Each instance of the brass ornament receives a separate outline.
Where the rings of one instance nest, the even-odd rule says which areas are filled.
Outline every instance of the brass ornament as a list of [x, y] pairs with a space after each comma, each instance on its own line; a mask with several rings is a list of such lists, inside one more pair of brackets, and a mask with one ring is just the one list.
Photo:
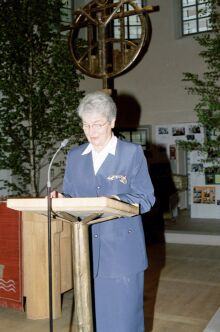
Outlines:
[[[91, 77], [96, 78], [103, 79], [103, 88], [108, 89], [107, 79], [120, 75], [134, 65], [140, 57], [150, 40], [150, 25], [148, 12], [155, 11], [155, 7], [151, 6], [147, 6], [143, 8], [139, 7], [135, 2], [127, 1], [112, 2], [108, 0], [94, 0], [81, 9], [74, 11], [75, 18], [70, 28], [69, 41], [69, 46], [72, 59], [77, 68], [83, 73]], [[127, 38], [126, 27], [127, 27], [126, 20], [131, 16], [135, 17], [136, 21], [140, 27], [140, 31], [136, 39]], [[114, 35], [116, 24], [120, 31], [117, 36]]]

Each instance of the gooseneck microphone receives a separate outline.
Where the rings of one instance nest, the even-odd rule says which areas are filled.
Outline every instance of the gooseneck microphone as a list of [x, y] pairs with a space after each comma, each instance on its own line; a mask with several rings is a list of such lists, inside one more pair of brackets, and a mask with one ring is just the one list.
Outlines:
[[51, 214], [52, 208], [51, 187], [51, 168], [55, 158], [62, 148], [63, 148], [68, 144], [69, 140], [70, 139], [64, 139], [61, 143], [59, 147], [53, 156], [51, 160], [48, 168], [47, 183], [47, 206], [48, 226], [48, 275], [49, 301], [49, 322], [50, 332], [53, 332], [53, 310], [52, 285], [52, 266], [51, 237]]
[[51, 168], [54, 161], [54, 160], [61, 149], [67, 145], [69, 141], [69, 139], [64, 139], [61, 143], [59, 147], [53, 156], [49, 165], [48, 169], [47, 184], [47, 188], [51, 188], [51, 181], [50, 176], [51, 178], [50, 174], [51, 176]]

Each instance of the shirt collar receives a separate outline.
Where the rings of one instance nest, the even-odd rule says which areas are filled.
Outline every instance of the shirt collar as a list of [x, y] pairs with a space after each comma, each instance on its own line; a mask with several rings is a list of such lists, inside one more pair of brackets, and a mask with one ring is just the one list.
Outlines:
[[[104, 151], [107, 153], [109, 153], [113, 155], [115, 155], [117, 142], [117, 138], [113, 133], [112, 136], [109, 142], [108, 143], [101, 152]], [[84, 155], [90, 153], [92, 151], [94, 151], [94, 149], [91, 143], [89, 143], [89, 144], [86, 148], [82, 153], [82, 155]]]

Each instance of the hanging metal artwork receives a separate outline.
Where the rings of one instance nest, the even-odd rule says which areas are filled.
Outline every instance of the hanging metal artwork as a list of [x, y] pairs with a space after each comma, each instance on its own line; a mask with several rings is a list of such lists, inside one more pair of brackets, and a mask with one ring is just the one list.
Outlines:
[[[94, 78], [98, 78], [103, 80], [103, 89], [108, 88], [108, 79], [112, 78], [121, 74], [126, 71], [136, 63], [147, 46], [150, 40], [150, 23], [148, 13], [157, 10], [158, 6], [146, 6], [142, 8], [138, 6], [135, 2], [122, 0], [118, 2], [114, 2], [107, 0], [93, 0], [84, 7], [75, 11], [73, 23], [70, 27], [69, 44], [71, 56], [77, 68], [83, 73]], [[130, 36], [129, 37], [128, 22], [129, 17], [129, 26], [133, 24], [137, 27], [135, 38]]]

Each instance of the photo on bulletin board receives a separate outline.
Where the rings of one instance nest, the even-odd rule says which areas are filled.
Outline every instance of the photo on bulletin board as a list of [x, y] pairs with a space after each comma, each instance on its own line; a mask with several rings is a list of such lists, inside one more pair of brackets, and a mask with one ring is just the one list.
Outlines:
[[215, 184], [220, 184], [220, 174], [215, 174]]
[[189, 141], [195, 140], [195, 135], [193, 134], [190, 134], [186, 135], [187, 140], [191, 140]]
[[200, 126], [196, 124], [197, 125], [190, 125], [188, 129], [189, 133], [192, 134], [200, 134], [201, 132], [201, 127]]
[[208, 184], [215, 184], [215, 175], [213, 174], [206, 174], [205, 177], [205, 183]]
[[184, 136], [185, 134], [185, 127], [172, 127], [172, 135], [175, 136]]
[[195, 163], [191, 164], [191, 172], [203, 172], [203, 164], [201, 163]]
[[169, 146], [170, 154], [170, 160], [176, 160], [176, 145], [171, 145]]
[[209, 186], [196, 186], [194, 187], [193, 188], [193, 203], [196, 204], [215, 204], [215, 187]]
[[220, 168], [218, 167], [208, 167], [206, 168], [205, 169], [205, 183], [208, 184], [214, 184], [219, 185], [220, 183]]
[[158, 128], [158, 135], [168, 135], [169, 133], [169, 128], [164, 126], [165, 127], [162, 126]]

